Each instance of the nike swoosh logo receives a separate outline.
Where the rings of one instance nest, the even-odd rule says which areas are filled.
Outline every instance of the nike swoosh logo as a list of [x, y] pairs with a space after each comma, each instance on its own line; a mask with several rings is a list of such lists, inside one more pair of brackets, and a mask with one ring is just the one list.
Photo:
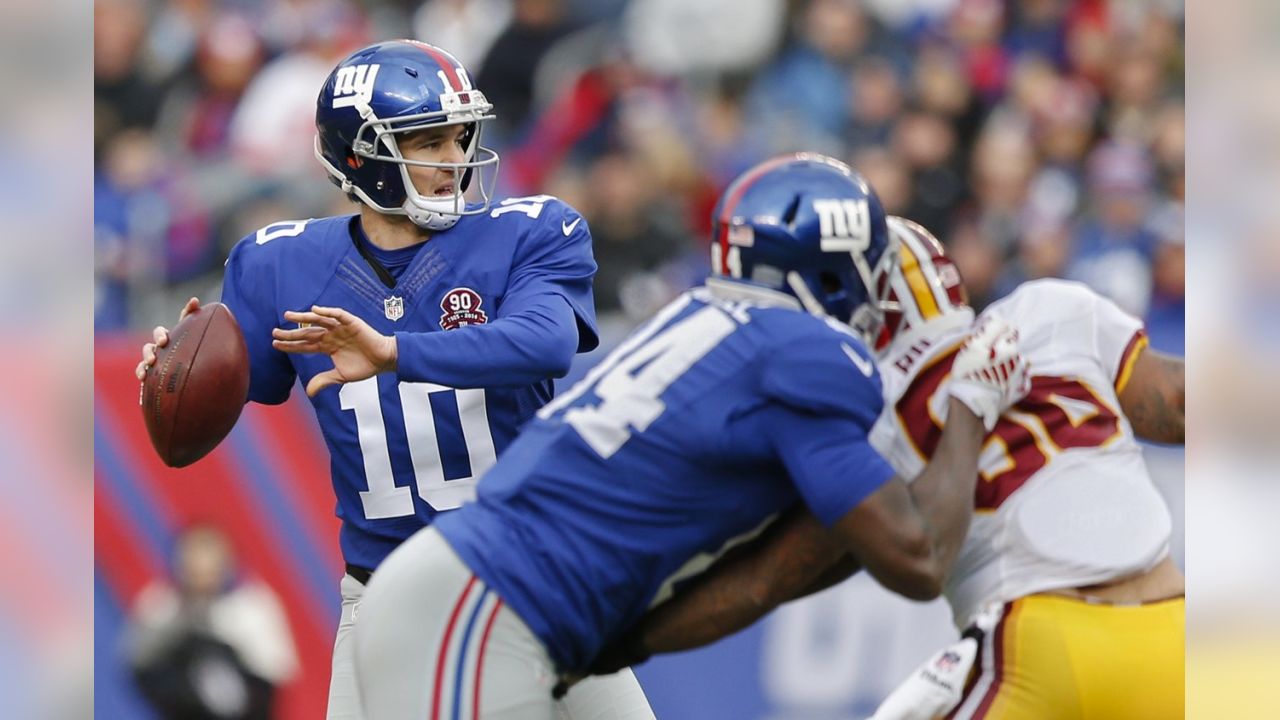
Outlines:
[[562, 220], [562, 230], [565, 236], [569, 236], [580, 222], [582, 218], [578, 217], [571, 223], [566, 223]]
[[849, 346], [845, 343], [841, 343], [842, 350], [862, 373], [869, 378], [873, 376], [875, 369], [874, 364], [864, 358]]

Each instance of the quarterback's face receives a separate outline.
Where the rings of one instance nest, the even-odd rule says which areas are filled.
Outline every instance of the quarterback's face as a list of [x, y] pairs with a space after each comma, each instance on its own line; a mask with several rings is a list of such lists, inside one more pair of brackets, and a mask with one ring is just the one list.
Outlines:
[[[397, 139], [400, 151], [406, 159], [435, 163], [462, 163], [465, 159], [465, 142], [466, 127], [462, 125], [453, 125], [437, 128], [432, 128], [405, 134]], [[457, 171], [452, 168], [440, 168], [409, 165], [408, 172], [417, 191], [424, 196], [453, 196]]]

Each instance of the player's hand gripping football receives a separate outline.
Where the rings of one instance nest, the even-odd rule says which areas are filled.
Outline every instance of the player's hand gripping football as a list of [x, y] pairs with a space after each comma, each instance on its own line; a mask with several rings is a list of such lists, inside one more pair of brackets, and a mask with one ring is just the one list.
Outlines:
[[297, 329], [285, 329], [277, 328], [273, 330], [273, 347], [286, 353], [321, 353], [329, 355], [335, 368], [317, 374], [308, 383], [306, 389], [308, 396], [314, 396], [323, 389], [332, 385], [362, 380], [383, 372], [395, 370], [398, 355], [395, 337], [382, 335], [358, 317], [340, 308], [313, 306], [311, 310], [302, 312], [286, 311], [283, 319], [300, 324]]
[[988, 317], [979, 322], [957, 355], [951, 371], [950, 395], [959, 400], [982, 419], [987, 432], [992, 430], [1003, 412], [1026, 395], [1030, 388], [1029, 364], [1020, 351], [1017, 329], [1000, 319]]
[[[166, 347], [169, 341], [169, 330], [163, 326], [157, 326], [153, 331], [153, 340], [142, 347], [142, 359], [136, 367], [135, 376], [140, 382], [145, 380], [147, 371], [156, 363], [156, 349]], [[187, 301], [180, 313], [179, 322], [198, 309], [200, 305], [198, 298], [193, 297]]]

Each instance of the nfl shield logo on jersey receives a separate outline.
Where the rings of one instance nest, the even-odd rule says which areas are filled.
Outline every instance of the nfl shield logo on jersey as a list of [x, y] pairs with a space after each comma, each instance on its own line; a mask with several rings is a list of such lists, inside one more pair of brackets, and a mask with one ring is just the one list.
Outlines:
[[487, 315], [481, 308], [482, 300], [477, 292], [469, 288], [455, 288], [446, 293], [440, 303], [443, 313], [440, 319], [440, 324], [443, 329], [450, 330], [469, 325], [483, 324], [487, 323]]
[[396, 321], [404, 315], [404, 302], [402, 297], [396, 296], [392, 296], [384, 299], [384, 309], [385, 315], [389, 320]]

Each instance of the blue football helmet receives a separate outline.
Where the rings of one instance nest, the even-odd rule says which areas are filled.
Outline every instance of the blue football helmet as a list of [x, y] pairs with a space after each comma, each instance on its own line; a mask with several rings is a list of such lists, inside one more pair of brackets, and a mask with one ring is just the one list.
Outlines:
[[[353, 195], [379, 213], [406, 215], [419, 226], [437, 232], [452, 227], [462, 215], [480, 214], [488, 210], [499, 159], [495, 151], [481, 145], [482, 123], [493, 118], [491, 105], [480, 91], [473, 88], [468, 73], [452, 55], [434, 46], [411, 40], [381, 42], [357, 51], [338, 64], [324, 84], [317, 99], [315, 153], [333, 181], [345, 193]], [[397, 136], [426, 128], [463, 124], [464, 162], [436, 163], [405, 159], [397, 142]], [[453, 195], [423, 195], [412, 183], [407, 168], [411, 165], [454, 170]], [[469, 208], [463, 195], [474, 180], [479, 187], [482, 202]]]
[[882, 326], [889, 291], [888, 278], [897, 258], [880, 200], [866, 181], [856, 171], [840, 161], [814, 153], [800, 153], [773, 158], [745, 172], [728, 186], [713, 212], [712, 275], [790, 295], [810, 314], [830, 317], [852, 326], [863, 338], [874, 339]]

